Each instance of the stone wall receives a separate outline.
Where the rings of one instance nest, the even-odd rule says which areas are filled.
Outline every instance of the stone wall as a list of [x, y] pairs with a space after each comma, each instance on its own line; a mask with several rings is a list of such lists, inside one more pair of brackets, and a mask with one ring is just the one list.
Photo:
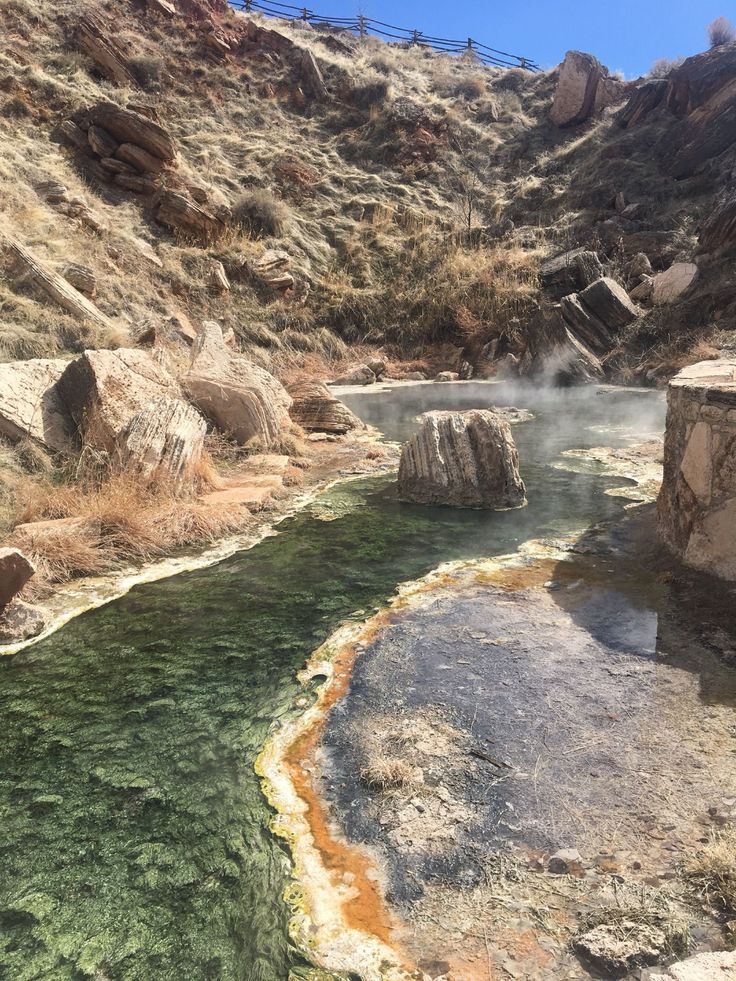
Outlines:
[[663, 483], [658, 502], [659, 531], [664, 541], [686, 564], [729, 580], [736, 580], [736, 359], [703, 362], [684, 368], [669, 384]]

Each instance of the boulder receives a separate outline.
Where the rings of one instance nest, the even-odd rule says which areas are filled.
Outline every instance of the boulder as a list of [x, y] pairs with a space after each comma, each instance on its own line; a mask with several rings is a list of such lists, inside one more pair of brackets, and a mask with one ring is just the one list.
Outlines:
[[132, 144], [143, 149], [156, 158], [169, 165], [175, 163], [177, 152], [176, 143], [172, 136], [161, 124], [137, 111], [124, 108], [109, 102], [100, 102], [87, 111], [86, 118], [90, 125], [101, 127], [120, 144]]
[[665, 968], [656, 969], [647, 975], [646, 981], [732, 981], [736, 976], [736, 951], [716, 951], [700, 953]]
[[548, 871], [554, 874], [563, 875], [570, 874], [581, 871], [583, 866], [581, 855], [577, 849], [571, 848], [568, 848], [559, 850], [550, 856], [547, 865]]
[[560, 302], [560, 309], [563, 317], [570, 330], [588, 346], [599, 353], [603, 353], [611, 349], [613, 341], [608, 328], [604, 322], [599, 318], [582, 302], [580, 294], [574, 293], [564, 297]]
[[698, 268], [696, 264], [691, 262], [676, 262], [666, 271], [658, 274], [654, 277], [652, 285], [652, 300], [655, 306], [661, 306], [674, 303], [686, 293], [695, 281], [698, 275]]
[[602, 924], [579, 936], [573, 942], [574, 950], [607, 975], [620, 975], [648, 965], [655, 964], [668, 951], [668, 939], [665, 933], [657, 927], [640, 920], [622, 920], [612, 924]]
[[302, 75], [308, 89], [311, 93], [313, 97], [319, 100], [326, 100], [329, 96], [322, 73], [311, 51], [307, 49], [300, 49], [301, 65], [301, 69]]
[[375, 375], [377, 380], [386, 372], [387, 364], [385, 358], [378, 356], [367, 359], [366, 364]]
[[266, 449], [272, 445], [284, 427], [288, 426], [291, 398], [281, 384], [270, 374], [242, 356], [234, 355], [226, 346], [220, 326], [213, 323], [204, 323], [193, 346], [191, 366], [181, 382], [191, 400], [218, 429], [231, 435], [239, 444], [244, 445], [253, 440], [259, 440]]
[[574, 259], [574, 264], [579, 285], [584, 288], [590, 285], [598, 279], [603, 277], [604, 273], [603, 267], [596, 252], [585, 250], [576, 255]]
[[31, 578], [35, 575], [36, 569], [30, 560], [18, 549], [7, 547], [0, 547], [0, 611], [4, 609], [17, 595]]
[[658, 527], [662, 540], [685, 564], [731, 581], [736, 579], [736, 360], [722, 359], [702, 362], [683, 369], [669, 382], [662, 485], [658, 500]]
[[736, 43], [713, 48], [688, 58], [668, 76], [667, 108], [679, 117], [687, 116], [707, 103], [715, 96], [724, 90], [736, 77]]
[[147, 482], [162, 480], [179, 490], [191, 481], [202, 458], [206, 428], [206, 421], [193, 406], [181, 400], [162, 395], [151, 401], [139, 412], [134, 415], [117, 437], [115, 448], [115, 463], [123, 472], [137, 474]]
[[458, 381], [460, 378], [459, 372], [446, 370], [438, 373], [435, 378], [435, 381], [440, 382], [451, 382]]
[[580, 293], [580, 300], [605, 326], [614, 331], [628, 325], [640, 316], [640, 311], [630, 299], [625, 290], [619, 284], [609, 277], [603, 277], [590, 285]]
[[40, 608], [16, 599], [0, 613], [0, 644], [7, 644], [19, 643], [39, 635], [45, 627], [46, 617], [44, 611]]
[[87, 297], [94, 298], [96, 294], [97, 286], [97, 281], [93, 270], [89, 267], [77, 264], [69, 264], [64, 269], [63, 274], [68, 283], [81, 293]]
[[141, 147], [131, 143], [121, 143], [113, 153], [120, 161], [130, 165], [142, 173], [158, 174], [162, 171], [165, 165], [164, 160], [152, 154]]
[[647, 301], [651, 299], [654, 287], [654, 277], [649, 275], [643, 277], [639, 283], [634, 288], [629, 291], [629, 295], [632, 300], [637, 303]]
[[224, 267], [221, 261], [217, 260], [212, 260], [209, 265], [207, 284], [212, 291], [218, 293], [224, 293], [230, 291], [231, 287]]
[[547, 354], [546, 358], [542, 363], [544, 373], [551, 373], [556, 383], [571, 383], [588, 382], [598, 380], [604, 376], [602, 363], [593, 351], [568, 328], [563, 323], [562, 328], [562, 337]]
[[59, 393], [82, 434], [84, 443], [96, 449], [113, 453], [118, 436], [134, 416], [142, 410], [154, 399], [163, 395], [175, 398], [181, 394], [174, 377], [146, 351], [122, 348], [117, 350], [90, 350], [68, 365], [58, 383]]
[[587, 53], [576, 51], [568, 51], [561, 66], [550, 117], [553, 123], [561, 127], [573, 126], [585, 122], [595, 114], [623, 99], [627, 88], [626, 84], [610, 76], [607, 69], [593, 56]]
[[338, 377], [331, 381], [329, 384], [334, 385], [364, 385], [376, 383], [376, 375], [368, 365], [364, 364], [358, 364], [350, 367]]
[[289, 387], [289, 393], [293, 399], [290, 411], [291, 418], [308, 432], [322, 432], [344, 434], [354, 429], [363, 428], [363, 423], [343, 402], [333, 396], [324, 384], [317, 382], [305, 382]]
[[0, 434], [13, 442], [29, 437], [51, 451], [62, 451], [72, 448], [75, 440], [76, 426], [56, 386], [68, 365], [67, 361], [46, 359], [33, 359], [26, 361], [0, 364]]
[[154, 212], [157, 220], [182, 236], [207, 242], [216, 240], [223, 235], [226, 229], [226, 224], [222, 217], [198, 205], [184, 194], [166, 188], [162, 188], [154, 205]]
[[251, 263], [249, 267], [253, 276], [261, 282], [274, 289], [288, 289], [294, 286], [294, 279], [289, 269], [291, 258], [288, 253], [282, 250], [268, 249], [259, 258]]
[[488, 410], [472, 410], [464, 412], [442, 411], [427, 412], [422, 416], [419, 430], [402, 448], [398, 480], [399, 495], [401, 500], [424, 504], [462, 507], [503, 509], [519, 507], [526, 503], [524, 484], [519, 474], [518, 456], [509, 425], [503, 418]]
[[118, 147], [118, 143], [106, 130], [99, 126], [91, 125], [87, 132], [87, 139], [90, 147], [94, 153], [103, 158], [112, 157]]
[[578, 268], [576, 263], [577, 257], [586, 252], [585, 248], [577, 248], [549, 258], [540, 266], [540, 276], [543, 285], [547, 287], [557, 285], [574, 287], [578, 285]]
[[718, 205], [703, 225], [699, 235], [699, 242], [703, 252], [713, 252], [720, 249], [729, 249], [736, 246], [736, 194], [728, 197]]

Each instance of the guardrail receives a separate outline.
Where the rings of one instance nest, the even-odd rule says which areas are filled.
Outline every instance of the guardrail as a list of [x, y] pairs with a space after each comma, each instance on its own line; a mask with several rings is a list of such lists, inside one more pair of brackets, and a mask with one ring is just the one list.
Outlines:
[[411, 46], [424, 46], [439, 52], [460, 55], [471, 53], [477, 60], [486, 65], [508, 68], [516, 67], [535, 72], [540, 71], [539, 65], [531, 59], [493, 48], [469, 37], [463, 40], [441, 38], [428, 35], [419, 30], [402, 28], [360, 15], [353, 17], [326, 17], [305, 7], [298, 7], [275, 0], [229, 0], [232, 6], [245, 12], [256, 11], [283, 19], [298, 20], [339, 30], [346, 30], [363, 37], [369, 34], [384, 38], [392, 42], [402, 42]]

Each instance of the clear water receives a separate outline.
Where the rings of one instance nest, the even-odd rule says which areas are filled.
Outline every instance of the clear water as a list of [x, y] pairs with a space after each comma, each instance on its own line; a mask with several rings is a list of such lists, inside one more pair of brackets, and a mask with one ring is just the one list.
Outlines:
[[294, 676], [313, 650], [347, 617], [363, 617], [386, 601], [399, 582], [421, 576], [443, 560], [502, 554], [528, 538], [557, 535], [618, 514], [624, 503], [603, 493], [614, 481], [552, 469], [563, 448], [620, 444], [633, 434], [663, 428], [664, 406], [659, 396], [628, 392], [599, 394], [594, 388], [557, 393], [461, 384], [346, 396], [352, 408], [394, 438], [407, 435], [424, 409], [518, 403], [537, 412], [536, 422], [514, 427], [530, 504], [522, 510], [498, 513], [430, 509], [398, 504], [391, 475], [348, 482], [323, 495], [311, 508], [283, 524], [278, 535], [213, 567], [137, 588], [122, 599], [80, 617], [53, 636], [0, 665], [0, 978], [9, 980], [194, 981], [205, 979], [272, 981], [302, 976], [307, 964], [288, 940], [289, 910], [282, 897], [289, 880], [288, 856], [269, 830], [270, 814], [252, 767], [272, 725], [292, 711], [299, 689]]

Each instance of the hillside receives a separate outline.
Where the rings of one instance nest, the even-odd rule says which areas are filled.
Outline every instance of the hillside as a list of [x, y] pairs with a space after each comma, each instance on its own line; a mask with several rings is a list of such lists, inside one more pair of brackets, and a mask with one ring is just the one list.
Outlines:
[[[736, 44], [723, 46], [641, 83], [620, 82], [589, 55], [571, 53], [562, 68], [544, 73], [487, 68], [473, 60], [233, 11], [221, 0], [142, 0], [121, 4], [9, 0], [0, 11], [5, 46], [0, 58], [0, 178], [4, 208], [0, 314], [0, 391], [23, 389], [15, 363], [39, 358], [68, 360], [89, 349], [147, 351], [177, 377], [188, 369], [189, 347], [209, 320], [219, 324], [229, 348], [283, 381], [326, 379], [378, 351], [393, 378], [449, 370], [468, 376], [519, 375], [563, 382], [592, 379], [641, 384], [661, 383], [683, 364], [731, 347], [736, 299], [728, 248], [734, 244], [734, 206], [722, 197], [735, 169]], [[87, 494], [99, 495], [100, 466], [7, 426], [0, 461], [0, 523], [6, 532], [19, 521], [67, 519], [79, 513], [69, 496], [59, 505], [58, 488], [83, 477]], [[224, 424], [225, 438], [208, 433], [209, 464], [234, 458]], [[300, 460], [294, 431], [277, 448]], [[83, 437], [93, 454], [110, 452]]]

